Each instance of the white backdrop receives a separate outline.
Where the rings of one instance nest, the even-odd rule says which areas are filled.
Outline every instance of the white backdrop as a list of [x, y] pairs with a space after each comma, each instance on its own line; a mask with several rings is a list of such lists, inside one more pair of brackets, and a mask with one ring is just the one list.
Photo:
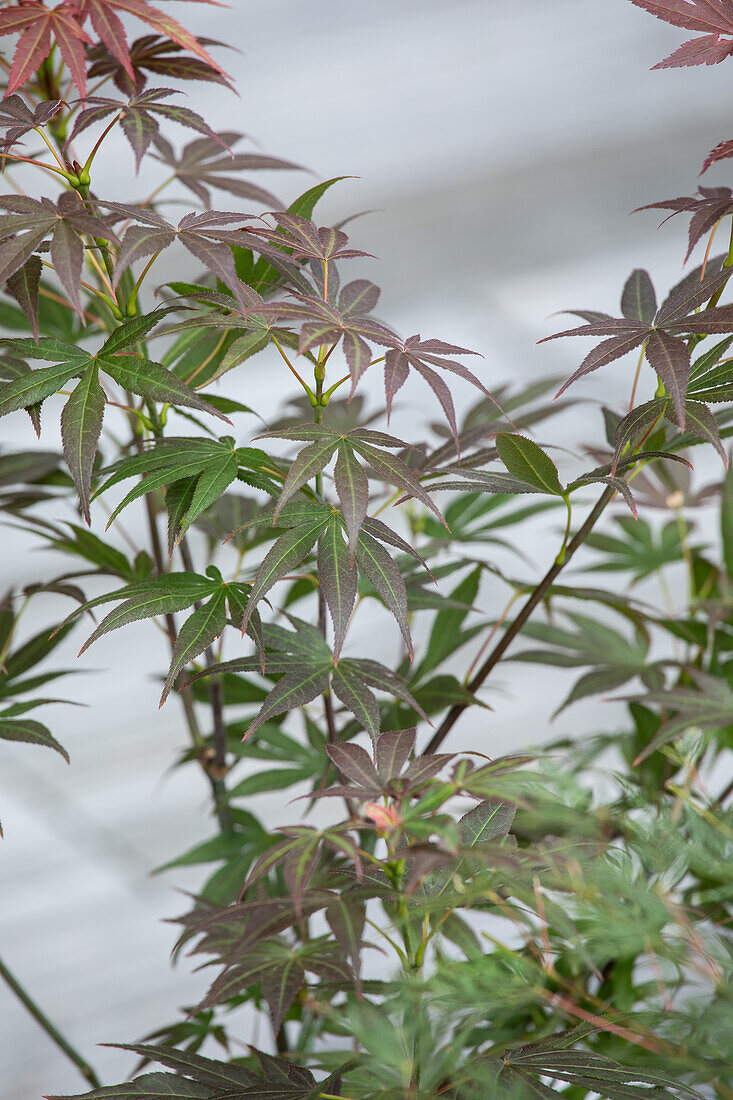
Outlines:
[[[684, 235], [682, 225], [656, 232], [654, 214], [628, 215], [632, 207], [692, 190], [704, 154], [729, 132], [730, 68], [649, 73], [649, 67], [680, 42], [680, 35], [622, 0], [451, 0], [373, 0], [368, 6], [343, 0], [235, 0], [229, 11], [180, 6], [179, 17], [200, 34], [225, 39], [242, 51], [225, 55], [242, 98], [217, 87], [188, 85], [188, 102], [218, 128], [238, 128], [256, 137], [264, 149], [309, 166], [322, 178], [347, 174], [359, 177], [334, 188], [320, 210], [334, 220], [360, 209], [379, 211], [353, 224], [356, 243], [381, 258], [363, 269], [384, 288], [382, 313], [404, 331], [435, 335], [482, 351], [487, 385], [568, 371], [577, 364], [577, 345], [534, 345], [554, 324], [553, 311], [578, 306], [612, 310], [631, 267], [648, 265], [661, 289], [678, 278]], [[94, 1043], [135, 1039], [195, 1001], [205, 982], [184, 963], [172, 971], [166, 958], [175, 933], [159, 919], [186, 907], [171, 884], [194, 888], [199, 876], [180, 872], [151, 879], [148, 871], [211, 833], [204, 783], [193, 769], [170, 774], [167, 769], [185, 739], [174, 699], [158, 713], [156, 684], [165, 649], [155, 631], [143, 625], [102, 640], [80, 663], [68, 689], [87, 709], [49, 708], [46, 720], [72, 754], [72, 765], [27, 746], [3, 745], [0, 751], [0, 813], [7, 836], [0, 846], [0, 953], [110, 1081], [129, 1070], [129, 1060]], [[576, 707], [551, 729], [545, 720], [568, 687], [555, 671], [532, 670], [533, 692], [517, 692], [517, 667], [502, 673], [491, 695], [492, 715], [465, 718], [450, 743], [481, 735], [484, 751], [497, 752], [600, 724], [599, 703]], [[37, 1100], [44, 1092], [79, 1092], [83, 1083], [0, 983], [0, 1095], [8, 1100]], [[0, 531], [2, 587], [21, 586], [58, 570], [60, 562], [11, 529]], [[268, 416], [281, 398], [268, 372], [252, 365], [226, 378], [226, 391]], [[98, 194], [130, 199], [131, 155], [121, 139], [109, 166], [94, 182]], [[435, 410], [420, 385], [404, 390], [396, 419], [435, 418]], [[20, 413], [0, 425], [2, 445], [35, 445], [28, 423]], [[622, 364], [614, 376], [587, 383], [584, 393], [626, 394], [630, 367]], [[288, 175], [272, 182], [286, 199], [307, 188], [313, 177]], [[574, 439], [594, 430], [586, 410], [568, 415]], [[552, 549], [540, 533], [531, 551], [541, 569]], [[75, 664], [73, 643], [59, 657], [65, 668]], [[354, 644], [370, 644], [368, 624]], [[488, 614], [501, 594], [487, 591]], [[709, 177], [726, 181], [724, 165]], [[378, 398], [379, 378], [367, 383]], [[58, 445], [51, 431], [44, 446]]]

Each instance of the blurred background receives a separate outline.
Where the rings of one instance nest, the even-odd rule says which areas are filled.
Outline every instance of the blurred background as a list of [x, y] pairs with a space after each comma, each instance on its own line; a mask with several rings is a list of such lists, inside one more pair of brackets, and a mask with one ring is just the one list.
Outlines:
[[[222, 61], [236, 79], [240, 99], [216, 85], [186, 85], [188, 103], [216, 128], [242, 130], [264, 150], [307, 166], [319, 178], [353, 176], [331, 190], [318, 212], [326, 224], [360, 211], [373, 211], [349, 227], [355, 244], [378, 257], [359, 268], [383, 288], [381, 314], [401, 331], [454, 341], [484, 354], [479, 372], [489, 388], [574, 370], [585, 342], [535, 345], [558, 325], [555, 310], [578, 307], [615, 311], [623, 282], [634, 266], [648, 267], [661, 293], [680, 278], [687, 223], [672, 223], [657, 232], [655, 213], [629, 214], [638, 205], [694, 191], [703, 157], [721, 139], [733, 136], [730, 112], [731, 68], [648, 71], [682, 41], [681, 34], [622, 0], [451, 0], [374, 0], [368, 5], [342, 0], [234, 0], [229, 10], [187, 5], [176, 14], [198, 34], [230, 43]], [[129, 1060], [94, 1044], [135, 1039], [196, 1002], [207, 981], [184, 960], [173, 970], [167, 961], [175, 930], [161, 920], [187, 908], [172, 886], [195, 889], [200, 875], [179, 871], [150, 878], [151, 870], [212, 833], [204, 783], [195, 769], [169, 770], [185, 739], [175, 700], [158, 713], [156, 675], [164, 665], [164, 642], [148, 624], [105, 638], [77, 664], [78, 632], [55, 660], [78, 671], [66, 690], [86, 708], [50, 707], [45, 719], [73, 758], [69, 769], [54, 754], [4, 743], [0, 763], [0, 813], [7, 838], [0, 845], [0, 954], [109, 1081], [129, 1070]], [[454, 749], [468, 736], [490, 754], [613, 722], [614, 706], [593, 701], [573, 708], [550, 728], [546, 718], [568, 689], [562, 674], [532, 666], [533, 692], [517, 691], [520, 666], [508, 666], [491, 689], [492, 714], [465, 718], [451, 736]], [[0, 1094], [10, 1100], [37, 1100], [43, 1093], [80, 1092], [82, 1081], [0, 982]], [[22, 532], [2, 529], [2, 588], [20, 587], [60, 571], [62, 559], [35, 548]], [[287, 393], [282, 375], [263, 370], [260, 358], [227, 377], [224, 391], [269, 418]], [[95, 180], [96, 193], [128, 200], [146, 194], [158, 178], [154, 165], [133, 182], [132, 156], [122, 139]], [[600, 417], [584, 403], [543, 427], [539, 442], [567, 436], [579, 442], [597, 442]], [[577, 389], [576, 396], [620, 398], [628, 392], [634, 365], [623, 362]], [[401, 391], [394, 427], [440, 419], [420, 383]], [[2, 422], [3, 446], [35, 446], [28, 419], [18, 414]], [[313, 175], [286, 173], [267, 181], [287, 202], [314, 183]], [[557, 544], [540, 530], [528, 550], [540, 575]], [[699, 482], [721, 474], [709, 456], [695, 473]], [[485, 611], [495, 614], [503, 593], [487, 591]], [[354, 649], [370, 644], [368, 622], [353, 639]], [[456, 384], [456, 402], [465, 409], [474, 396]], [[728, 182], [725, 164], [710, 172], [709, 183]], [[365, 390], [379, 400], [381, 379], [375, 373]], [[278, 824], [263, 795], [255, 806]], [[29, 632], [45, 620], [45, 611], [24, 623]], [[172, 126], [167, 135], [181, 144], [190, 138]], [[174, 275], [159, 264], [160, 282]], [[50, 431], [43, 446], [58, 446]]]

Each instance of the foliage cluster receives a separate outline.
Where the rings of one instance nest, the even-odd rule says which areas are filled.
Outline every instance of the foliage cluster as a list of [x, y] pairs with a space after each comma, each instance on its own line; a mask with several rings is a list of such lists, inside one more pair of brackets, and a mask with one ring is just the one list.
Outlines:
[[[733, 432], [733, 306], [725, 302], [733, 252], [713, 255], [715, 231], [733, 215], [731, 189], [716, 186], [651, 206], [690, 217], [688, 257], [707, 238], [702, 262], [659, 297], [647, 271], [633, 271], [622, 291], [620, 317], [576, 309], [580, 325], [547, 338], [589, 336], [596, 344], [566, 381], [493, 388], [471, 351], [431, 335], [403, 337], [376, 313], [380, 289], [348, 268], [363, 255], [340, 225], [320, 225], [317, 204], [338, 179], [314, 185], [287, 205], [254, 181], [257, 172], [294, 171], [292, 162], [237, 148], [243, 135], [217, 131], [179, 100], [169, 81], [229, 82], [216, 50], [146, 0], [3, 0], [0, 33], [11, 41], [4, 69], [0, 275], [0, 414], [27, 415], [35, 432], [60, 409], [61, 453], [37, 447], [0, 453], [0, 505], [7, 518], [64, 558], [59, 576], [6, 595], [0, 609], [0, 738], [67, 751], [34, 715], [59, 672], [51, 660], [58, 642], [86, 623], [82, 652], [101, 636], [143, 619], [160, 627], [169, 651], [160, 704], [179, 706], [190, 741], [177, 764], [198, 768], [211, 791], [214, 835], [170, 863], [211, 868], [179, 922], [178, 946], [215, 972], [203, 1003], [127, 1049], [141, 1059], [129, 1082], [105, 1087], [2, 962], [0, 973], [89, 1081], [89, 1099], [348, 1100], [604, 1097], [614, 1100], [733, 1097], [733, 841], [732, 784], [720, 790], [733, 750], [733, 485], [724, 442]], [[485, 682], [504, 659], [579, 671], [563, 706], [623, 691], [623, 728], [488, 760], [478, 743], [444, 752], [446, 737], [468, 710], [489, 726]], [[548, 397], [635, 351], [639, 358], [627, 407], [602, 409], [602, 426], [568, 482], [532, 435], [561, 406]], [[733, 53], [733, 0], [631, 0], [638, 7], [697, 34], [661, 65], [715, 64]], [[131, 145], [131, 174], [147, 158], [165, 167], [165, 179], [148, 198], [124, 203], [97, 195], [94, 176], [116, 127]], [[264, 354], [299, 395], [258, 437], [251, 410], [226, 392], [227, 382]], [[420, 440], [388, 434], [391, 406], [412, 370], [428, 384], [446, 419]], [[394, 666], [353, 652], [347, 637], [354, 617], [389, 612], [402, 652]], [[564, 520], [557, 552], [542, 578], [518, 549], [545, 511]], [[271, 831], [252, 813], [250, 798], [267, 791], [284, 803], [303, 795], [298, 823]], [[24, 610], [52, 594], [69, 600], [69, 616], [26, 638]], [[272, 1025], [270, 1052], [245, 1047], [235, 1011], [246, 1003]], [[131, 556], [115, 533], [127, 508], [144, 510], [149, 544]], [[691, 456], [702, 446], [719, 452], [721, 480], [701, 490], [690, 478]], [[171, 247], [190, 265], [190, 277], [155, 288], [154, 263]], [[369, 415], [358, 387], [377, 368], [384, 372], [385, 409]], [[635, 584], [685, 575], [666, 605], [637, 597]], [[701, 543], [694, 512], [716, 513], [720, 539]], [[457, 378], [479, 395], [459, 418], [450, 387]], [[163, 133], [170, 121], [196, 135], [178, 151]], [[486, 613], [486, 587], [507, 593], [498, 618]], [[511, 575], [493, 561], [496, 546], [515, 548]], [[703, 166], [733, 156], [733, 142], [720, 143]], [[128, 39], [126, 17], [143, 21], [143, 37]], [[172, 193], [192, 208], [170, 220]], [[215, 192], [226, 192], [228, 209], [211, 208]], [[34, 169], [50, 194], [34, 194]], [[80, 522], [64, 519], [73, 498]], [[572, 579], [562, 575], [582, 547]], [[582, 575], [606, 574], [606, 588]]]

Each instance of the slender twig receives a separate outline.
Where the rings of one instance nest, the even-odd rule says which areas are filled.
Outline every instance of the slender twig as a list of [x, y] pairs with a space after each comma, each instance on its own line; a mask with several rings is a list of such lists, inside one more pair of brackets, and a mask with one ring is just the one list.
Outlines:
[[[529, 597], [517, 616], [508, 627], [479, 670], [468, 685], [468, 692], [475, 694], [502, 658], [516, 637], [521, 631], [556, 579], [586, 539], [602, 514], [615, 495], [615, 490], [609, 486], [599, 499], [582, 526], [567, 546], [564, 562], [555, 561]], [[435, 752], [445, 739], [469, 704], [461, 703], [452, 707], [424, 751], [429, 754]]]
[[83, 1056], [78, 1052], [49, 1019], [7, 967], [0, 958], [0, 976], [21, 1002], [46, 1034], [78, 1069], [86, 1081], [94, 1088], [101, 1088], [101, 1082], [94, 1070]]

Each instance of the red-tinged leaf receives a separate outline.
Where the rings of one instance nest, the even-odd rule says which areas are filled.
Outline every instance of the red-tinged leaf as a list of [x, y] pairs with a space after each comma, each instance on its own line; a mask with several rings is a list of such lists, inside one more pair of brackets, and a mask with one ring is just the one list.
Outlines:
[[[89, 49], [87, 55], [90, 62], [88, 77], [94, 79], [111, 76], [115, 85], [123, 94], [138, 93], [145, 89], [148, 73], [181, 80], [215, 82], [231, 88], [231, 83], [226, 76], [198, 58], [185, 55], [183, 48], [169, 39], [155, 35], [146, 35], [134, 41], [129, 48], [129, 57], [132, 73], [130, 77], [125, 65], [106, 47], [100, 43]], [[223, 45], [213, 40], [199, 39], [202, 45]]]
[[132, 225], [126, 230], [115, 266], [113, 285], [116, 288], [122, 275], [136, 260], [146, 257], [163, 250], [170, 246], [176, 238], [175, 231], [171, 228], [156, 226], [148, 226]]
[[720, 161], [733, 157], [733, 140], [727, 140], [720, 143], [710, 151], [705, 160], [700, 175], [704, 174], [712, 165]]
[[680, 429], [684, 431], [685, 421], [685, 398], [690, 372], [690, 352], [684, 341], [670, 336], [662, 330], [658, 329], [651, 333], [646, 346], [646, 358], [655, 371], [672, 399], [676, 412], [676, 418]]
[[352, 557], [355, 553], [358, 535], [365, 522], [369, 498], [368, 477], [348, 446], [341, 446], [339, 450], [338, 458], [334, 470], [334, 482], [348, 536], [349, 553]]
[[298, 566], [313, 548], [320, 534], [328, 523], [328, 519], [319, 519], [314, 522], [308, 523], [289, 530], [280, 536], [261, 562], [253, 581], [248, 605], [243, 622], [243, 629], [245, 629], [251, 615], [258, 603], [276, 583]]
[[80, 236], [65, 220], [59, 219], [52, 238], [50, 252], [55, 271], [70, 301], [78, 315], [83, 318], [84, 314], [80, 296], [84, 250]]
[[144, 22], [154, 30], [197, 56], [217, 72], [223, 72], [221, 68], [208, 53], [193, 34], [187, 30], [170, 15], [149, 4], [144, 0], [79, 0], [83, 12], [92, 1], [134, 16]]
[[363, 530], [358, 536], [356, 555], [359, 566], [395, 618], [402, 634], [410, 660], [415, 656], [409, 627], [406, 586], [400, 572], [394, 560], [379, 542]]
[[581, 365], [556, 393], [555, 398], [560, 397], [573, 383], [590, 373], [624, 356], [641, 345], [648, 337], [648, 330], [641, 332], [636, 332], [630, 336], [616, 337], [605, 340], [590, 352]]
[[24, 265], [47, 236], [47, 229], [45, 225], [37, 229], [12, 238], [3, 240], [0, 252], [0, 282], [5, 282]]
[[0, 739], [11, 741], [29, 743], [51, 748], [57, 752], [69, 763], [69, 755], [45, 726], [38, 722], [24, 718], [17, 718], [13, 719], [0, 716]]
[[160, 700], [159, 706], [163, 705], [179, 674], [186, 665], [197, 658], [218, 639], [225, 630], [226, 620], [225, 594], [223, 590], [218, 592], [205, 604], [196, 610], [185, 622], [179, 632], [172, 655], [171, 663]]
[[381, 793], [382, 785], [378, 774], [367, 752], [358, 745], [346, 742], [328, 745], [326, 751], [329, 757], [341, 773], [345, 777], [360, 788], [370, 797], [375, 798]]
[[85, 371], [65, 406], [61, 416], [61, 435], [66, 462], [77, 489], [81, 510], [87, 524], [91, 525], [90, 510], [90, 491], [93, 467], [103, 420], [105, 403], [104, 395], [99, 383], [97, 366], [93, 365]]
[[355, 604], [357, 593], [357, 569], [354, 561], [349, 554], [338, 518], [334, 516], [320, 537], [318, 545], [318, 577], [321, 591], [325, 599], [333, 624], [334, 632], [333, 655], [335, 664], [337, 664]]
[[[364, 442], [365, 432], [358, 436], [352, 434], [350, 438], [351, 446], [364, 458], [377, 474], [390, 484], [402, 489], [420, 501], [447, 528], [444, 518], [430, 497], [417, 480], [407, 465], [397, 456], [378, 450], [370, 444]], [[372, 435], [377, 433], [368, 433]]]
[[231, 153], [230, 148], [241, 140], [243, 135], [234, 131], [224, 131], [211, 138], [205, 137], [197, 139], [186, 145], [180, 154], [176, 154], [171, 145], [159, 136], [156, 140], [156, 152], [153, 157], [172, 169], [177, 179], [197, 196], [207, 208], [211, 202], [211, 189], [221, 190], [275, 209], [281, 206], [279, 200], [270, 192], [241, 177], [240, 173], [255, 170], [297, 170], [301, 167], [295, 163], [257, 153]]
[[733, 10], [730, 6], [730, 0], [630, 0], [638, 7], [642, 8], [659, 19], [683, 29], [710, 34], [733, 34]]
[[713, 445], [727, 468], [728, 464], [728, 456], [721, 442], [718, 424], [713, 414], [707, 406], [700, 402], [688, 400], [685, 405], [686, 417], [686, 428], [687, 432], [706, 440]]
[[733, 53], [733, 43], [729, 40], [721, 40], [715, 35], [707, 35], [686, 42], [665, 59], [653, 66], [654, 70], [675, 67], [685, 67], [701, 65], [712, 65], [720, 63]]
[[91, 44], [91, 40], [76, 19], [77, 10], [73, 4], [69, 5], [66, 13], [66, 5], [62, 4], [54, 10], [53, 31], [53, 37], [71, 75], [72, 79], [82, 98], [86, 96], [86, 74], [87, 68], [84, 44]]
[[18, 303], [29, 321], [35, 340], [39, 340], [39, 302], [40, 278], [42, 267], [40, 257], [32, 254], [22, 267], [9, 278], [6, 284], [6, 289]]
[[350, 659], [341, 662], [340, 669], [346, 664], [354, 667], [360, 676], [372, 687], [401, 700], [413, 709], [422, 718], [427, 721], [427, 717], [419, 704], [412, 695], [401, 678], [385, 666], [378, 662], [367, 659]]
[[368, 517], [364, 520], [363, 528], [367, 533], [385, 543], [394, 547], [411, 556], [421, 564], [434, 581], [435, 579], [427, 563], [412, 546], [399, 536], [380, 520], [374, 517]]
[[91, 40], [78, 22], [78, 9], [67, 0], [50, 10], [39, 0], [26, 0], [22, 5], [0, 11], [0, 36], [17, 33], [21, 36], [17, 44], [5, 96], [10, 96], [34, 76], [41, 64], [49, 56], [54, 39], [81, 95], [86, 95], [86, 60], [83, 43], [91, 44]]
[[46, 124], [58, 113], [62, 105], [60, 100], [44, 101], [40, 102], [32, 111], [18, 94], [13, 94], [0, 101], [0, 127], [4, 128], [6, 132], [3, 144], [7, 147], [14, 144], [28, 132]]
[[168, 1048], [164, 1046], [148, 1044], [109, 1044], [110, 1047], [131, 1052], [143, 1058], [179, 1072], [184, 1076], [193, 1077], [205, 1087], [215, 1094], [225, 1094], [238, 1089], [243, 1090], [257, 1085], [259, 1080], [256, 1075], [244, 1066], [236, 1063], [215, 1061], [188, 1050]]
[[647, 271], [638, 268], [630, 276], [624, 288], [621, 301], [621, 309], [624, 317], [630, 320], [648, 324], [652, 323], [657, 312], [657, 304], [655, 291], [650, 277]]
[[389, 350], [385, 356], [384, 379], [387, 419], [387, 423], [390, 420], [394, 396], [405, 383], [409, 375], [409, 362], [406, 356], [398, 350]]
[[274, 1034], [278, 1035], [285, 1015], [305, 983], [305, 971], [295, 955], [291, 954], [271, 966], [263, 973], [261, 980], [262, 993], [270, 1009]]
[[330, 666], [325, 668], [312, 668], [304, 667], [302, 671], [286, 673], [278, 682], [269, 694], [262, 707], [247, 729], [242, 740], [249, 740], [257, 729], [272, 718], [305, 705], [324, 693], [328, 690]]
[[380, 719], [379, 706], [375, 697], [351, 662], [342, 661], [334, 671], [331, 681], [331, 689], [354, 717], [359, 725], [369, 734], [373, 741], [378, 737], [380, 730]]
[[273, 523], [276, 523], [282, 509], [296, 492], [312, 478], [319, 474], [329, 462], [340, 441], [338, 434], [334, 432], [302, 449], [292, 464], [286, 478], [273, 515]]
[[707, 273], [701, 278], [702, 268], [698, 268], [691, 272], [678, 284], [673, 288], [659, 310], [655, 322], [658, 327], [665, 327], [680, 322], [704, 304], [726, 283], [733, 273], [733, 269], [720, 265], [720, 259], [708, 262]]
[[453, 757], [453, 754], [427, 754], [419, 757], [412, 761], [404, 774], [412, 786], [426, 783], [436, 777]]
[[350, 960], [357, 985], [357, 993], [360, 992], [359, 976], [361, 967], [361, 952], [365, 923], [365, 905], [362, 900], [351, 897], [346, 892], [327, 907], [325, 915], [329, 926], [339, 945]]
[[412, 729], [386, 731], [381, 734], [376, 745], [376, 763], [380, 778], [385, 782], [389, 783], [400, 775], [415, 746], [416, 730]]

